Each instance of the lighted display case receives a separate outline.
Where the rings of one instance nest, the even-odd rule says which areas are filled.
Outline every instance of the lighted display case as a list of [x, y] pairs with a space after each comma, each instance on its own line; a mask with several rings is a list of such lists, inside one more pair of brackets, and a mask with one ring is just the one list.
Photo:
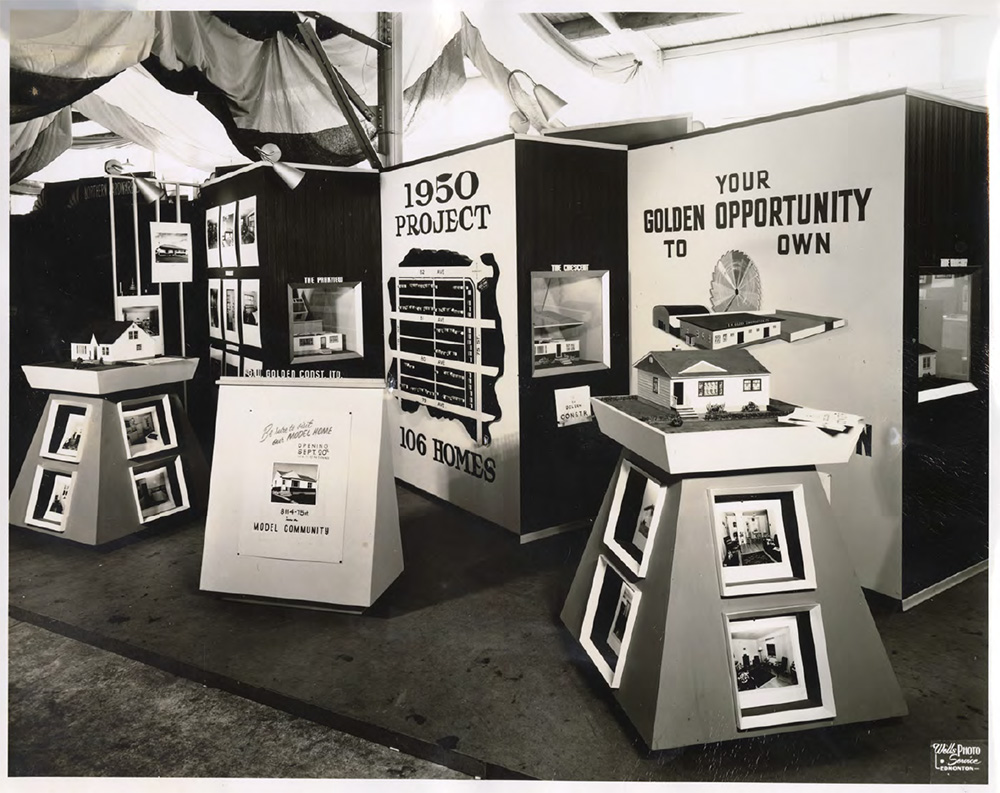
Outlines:
[[288, 285], [290, 359], [292, 363], [312, 363], [361, 357], [364, 351], [362, 318], [361, 282], [354, 282], [347, 284], [308, 285], [303, 283]]
[[568, 371], [582, 372], [606, 369], [610, 367], [610, 338], [608, 318], [608, 271], [559, 271], [531, 273], [532, 330], [533, 338], [532, 377], [543, 377]]

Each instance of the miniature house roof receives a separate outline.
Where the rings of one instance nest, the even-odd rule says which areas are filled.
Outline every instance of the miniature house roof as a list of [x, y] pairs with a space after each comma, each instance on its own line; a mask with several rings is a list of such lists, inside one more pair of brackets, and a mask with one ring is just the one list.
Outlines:
[[712, 331], [719, 331], [766, 323], [781, 322], [781, 318], [776, 316], [758, 315], [745, 312], [735, 312], [726, 314], [710, 314], [678, 317], [680, 320], [704, 329]]
[[583, 324], [582, 320], [577, 319], [557, 312], [537, 309], [532, 309], [532, 327], [537, 328], [575, 326]]
[[73, 343], [88, 344], [92, 339], [96, 339], [97, 343], [106, 345], [114, 343], [124, 334], [134, 326], [138, 328], [135, 322], [127, 320], [112, 321], [94, 322], [78, 332], [69, 340]]
[[918, 343], [918, 354], [922, 355], [925, 354], [934, 354], [938, 351], [922, 343]]
[[664, 375], [671, 378], [686, 377], [708, 374], [721, 374], [733, 376], [770, 374], [768, 370], [746, 350], [738, 348], [711, 351], [695, 350], [649, 352], [633, 366], [638, 369]]
[[301, 474], [292, 469], [285, 471], [279, 469], [277, 473], [283, 478], [288, 479], [293, 479], [308, 482], [314, 482], [317, 480], [307, 475]]

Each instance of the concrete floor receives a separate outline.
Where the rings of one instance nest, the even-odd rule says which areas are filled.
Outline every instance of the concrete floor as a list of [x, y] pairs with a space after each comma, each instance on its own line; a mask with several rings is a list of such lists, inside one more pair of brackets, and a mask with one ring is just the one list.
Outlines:
[[227, 778], [426, 779], [469, 779], [461, 773], [169, 673], [10, 618], [9, 627], [8, 776], [71, 776]]

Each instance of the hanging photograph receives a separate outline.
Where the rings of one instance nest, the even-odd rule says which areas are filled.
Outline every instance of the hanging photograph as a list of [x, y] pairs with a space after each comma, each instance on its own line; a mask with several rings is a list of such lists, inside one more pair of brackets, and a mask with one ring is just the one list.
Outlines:
[[784, 489], [768, 489], [749, 491], [728, 491], [712, 490], [709, 495], [721, 592], [723, 597], [815, 588], [815, 576], [803, 495], [800, 487], [794, 486]]
[[242, 372], [243, 376], [258, 377], [262, 377], [262, 361], [255, 359], [244, 357], [242, 363]]
[[224, 375], [228, 377], [238, 377], [240, 374], [240, 357], [238, 353], [228, 351], [225, 353], [224, 364]]
[[152, 275], [153, 283], [186, 283], [192, 281], [192, 235], [190, 223], [150, 222]]
[[792, 613], [749, 616], [728, 615], [727, 622], [733, 679], [740, 729], [828, 718], [835, 716], [828, 662], [819, 606], [815, 605]]
[[89, 410], [89, 405], [53, 400], [51, 404], [40, 453], [43, 457], [77, 463], [80, 459], [87, 433]]
[[238, 326], [239, 294], [238, 281], [234, 279], [224, 279], [222, 283], [222, 302], [223, 336], [226, 341], [237, 343], [240, 341]]
[[234, 268], [238, 266], [236, 240], [236, 203], [232, 202], [221, 207], [220, 212], [220, 257], [222, 268]]
[[220, 207], [210, 207], [206, 213], [206, 239], [207, 261], [208, 267], [218, 267], [221, 265], [220, 256], [220, 240], [219, 233]]
[[32, 485], [25, 520], [28, 525], [60, 532], [65, 531], [65, 525], [69, 512], [76, 475], [37, 467]]
[[189, 507], [186, 486], [180, 459], [176, 457], [173, 461], [148, 470], [132, 472], [133, 492], [141, 524], [157, 519], [185, 510]]
[[160, 337], [160, 313], [159, 306], [155, 305], [146, 305], [144, 306], [126, 306], [122, 308], [122, 320], [134, 322], [144, 330], [152, 337]]
[[666, 488], [627, 460], [623, 460], [619, 469], [613, 498], [604, 537], [605, 543], [631, 572], [640, 577], [645, 576], [651, 549], [663, 504]]
[[209, 368], [210, 378], [214, 381], [223, 376], [223, 350], [213, 347], [209, 350]]
[[132, 459], [176, 447], [177, 441], [169, 398], [165, 395], [149, 399], [124, 402], [118, 404], [127, 457]]
[[619, 687], [626, 660], [638, 610], [641, 592], [629, 582], [602, 554], [598, 560], [582, 626], [581, 641], [584, 648], [602, 675], [612, 688]]
[[256, 227], [256, 196], [240, 199], [238, 203], [238, 230], [240, 266], [245, 267], [259, 266]]
[[220, 279], [208, 279], [208, 301], [209, 333], [211, 337], [221, 339], [223, 335], [221, 316], [221, 295], [222, 283]]
[[240, 318], [242, 329], [243, 344], [261, 348], [261, 337], [259, 303], [260, 283], [258, 279], [240, 280]]
[[164, 352], [163, 335], [161, 318], [162, 297], [158, 294], [144, 294], [140, 295], [116, 296], [115, 301], [116, 316], [120, 320], [134, 322], [144, 330], [152, 339], [154, 356], [162, 356]]

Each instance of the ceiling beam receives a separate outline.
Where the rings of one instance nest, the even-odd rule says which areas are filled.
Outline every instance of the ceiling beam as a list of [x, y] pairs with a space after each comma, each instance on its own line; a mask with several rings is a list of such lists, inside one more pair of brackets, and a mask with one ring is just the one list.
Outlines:
[[[720, 13], [665, 13], [643, 12], [619, 12], [612, 15], [620, 28], [624, 30], [642, 30], [665, 27], [715, 17], [728, 15]], [[592, 38], [607, 35], [606, 28], [588, 14], [588, 16], [552, 24], [566, 39], [575, 40]]]

